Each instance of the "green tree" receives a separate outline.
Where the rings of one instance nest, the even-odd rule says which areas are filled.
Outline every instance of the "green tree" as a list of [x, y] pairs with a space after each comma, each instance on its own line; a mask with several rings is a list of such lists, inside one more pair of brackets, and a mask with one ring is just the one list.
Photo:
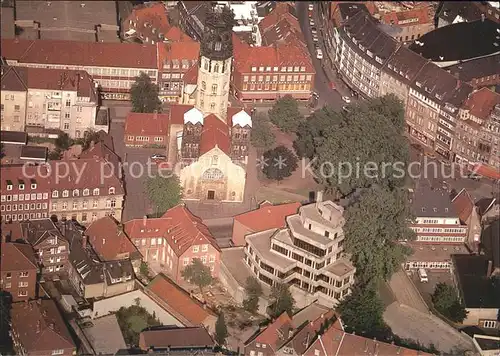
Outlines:
[[346, 209], [345, 240], [344, 246], [357, 270], [357, 281], [362, 284], [372, 281], [377, 282], [384, 279], [388, 279], [393, 274], [412, 251], [399, 242], [406, 240], [413, 240], [415, 236], [413, 231], [408, 226], [408, 222], [412, 219], [407, 192], [402, 189], [396, 189], [392, 191], [384, 187], [375, 186], [359, 193], [354, 201]]
[[270, 296], [273, 301], [270, 311], [270, 315], [272, 318], [276, 318], [284, 312], [286, 311], [289, 315], [292, 315], [295, 303], [295, 301], [290, 291], [288, 286], [285, 284], [276, 284], [272, 286]]
[[432, 296], [432, 301], [436, 309], [442, 314], [446, 317], [455, 322], [462, 322], [467, 316], [467, 311], [464, 306], [461, 302], [458, 296], [456, 289], [452, 286], [445, 283], [438, 283]]
[[227, 327], [225, 321], [224, 314], [221, 312], [218, 316], [215, 326], [215, 339], [218, 344], [222, 346], [225, 344], [228, 333]]
[[167, 177], [162, 177], [158, 175], [157, 176], [148, 178], [145, 183], [146, 192], [149, 198], [156, 210], [156, 215], [159, 216], [172, 207], [178, 205], [182, 197], [182, 188], [178, 177], [174, 175]]
[[87, 131], [86, 131], [83, 138], [80, 143], [82, 146], [82, 150], [86, 150], [89, 149], [93, 141], [94, 143], [98, 142], [99, 138], [99, 133], [93, 130], [89, 130]]
[[59, 151], [65, 151], [69, 149], [73, 144], [73, 140], [71, 139], [67, 133], [61, 132], [58, 136], [55, 142], [56, 149], [59, 149]]
[[140, 267], [140, 274], [146, 278], [150, 278], [149, 266], [148, 266], [147, 262], [142, 261]]
[[312, 162], [310, 166], [318, 181], [324, 184], [326, 188], [340, 195], [346, 195], [358, 188], [365, 188], [375, 184], [387, 186], [391, 188], [405, 185], [405, 169], [409, 160], [409, 150], [408, 143], [404, 135], [404, 120], [402, 104], [392, 96], [386, 96], [352, 106], [352, 110], [347, 113], [341, 113], [327, 107], [317, 111], [305, 122], [300, 125], [297, 131], [297, 139], [293, 145], [299, 156], [309, 158]]
[[203, 294], [203, 288], [208, 286], [213, 283], [213, 279], [210, 268], [204, 264], [200, 259], [194, 258], [191, 263], [182, 270], [181, 274], [184, 279], [195, 285], [199, 287], [201, 293]]
[[129, 345], [138, 345], [139, 341], [139, 335], [141, 331], [149, 327], [162, 325], [158, 319], [153, 315], [150, 314], [144, 307], [140, 306], [140, 302], [136, 300], [134, 305], [127, 307], [122, 307], [116, 312], [116, 317], [126, 343]]
[[287, 133], [292, 133], [296, 132], [299, 124], [303, 119], [302, 115], [300, 113], [298, 104], [297, 100], [290, 95], [285, 95], [276, 101], [274, 105], [268, 112], [270, 120], [274, 124], [284, 132]]
[[271, 148], [274, 144], [276, 140], [270, 123], [268, 119], [262, 114], [256, 114], [253, 119], [252, 123], [251, 142], [254, 147], [261, 149], [267, 149]]
[[132, 85], [131, 90], [132, 112], [146, 113], [161, 112], [162, 108], [162, 104], [158, 97], [158, 86], [152, 82], [149, 76], [145, 73], [141, 72], [139, 76], [135, 78], [135, 81]]
[[277, 147], [265, 152], [263, 155], [263, 172], [267, 178], [275, 180], [279, 182], [285, 178], [290, 176], [296, 170], [298, 166], [297, 162], [297, 158], [293, 152], [284, 146], [279, 146]]
[[245, 290], [246, 297], [243, 301], [243, 305], [244, 309], [252, 313], [256, 313], [258, 306], [259, 302], [259, 298], [262, 294], [262, 287], [259, 281], [254, 277], [251, 276], [246, 279]]
[[49, 152], [48, 155], [48, 159], [51, 160], [60, 160], [61, 158], [61, 150], [57, 148], [55, 148], [55, 149]]
[[356, 333], [363, 334], [369, 333], [370, 336], [376, 336], [385, 338], [389, 331], [383, 320], [384, 306], [378, 294], [374, 283], [370, 283], [362, 287], [358, 286], [353, 287], [353, 292], [340, 302], [337, 309], [345, 326], [350, 332], [355, 331]]

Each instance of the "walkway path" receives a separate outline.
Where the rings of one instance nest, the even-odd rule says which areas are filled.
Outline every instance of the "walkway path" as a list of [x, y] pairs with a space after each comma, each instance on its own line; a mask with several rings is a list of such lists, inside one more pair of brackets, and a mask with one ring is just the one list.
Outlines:
[[396, 299], [400, 304], [404, 304], [415, 309], [425, 313], [429, 311], [427, 306], [423, 300], [419, 292], [403, 270], [401, 270], [393, 274], [389, 282], [389, 285]]

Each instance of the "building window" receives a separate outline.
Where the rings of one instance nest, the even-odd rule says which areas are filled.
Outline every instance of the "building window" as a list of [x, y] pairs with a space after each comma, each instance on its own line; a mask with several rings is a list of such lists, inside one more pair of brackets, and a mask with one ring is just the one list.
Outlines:
[[185, 257], [183, 260], [183, 265], [186, 266], [189, 264], [189, 257]]
[[193, 253], [195, 253], [199, 252], [199, 245], [194, 245], [192, 249]]
[[69, 191], [68, 190], [64, 190], [62, 194], [63, 197], [68, 197], [69, 195]]
[[53, 199], [54, 198], [58, 198], [58, 191], [53, 191], [52, 194]]
[[19, 277], [24, 278], [28, 277], [29, 276], [29, 272], [20, 272], [19, 275]]
[[78, 197], [79, 195], [79, 191], [80, 190], [76, 189], [74, 190], [73, 191], [73, 197]]
[[210, 106], [210, 110], [214, 110], [216, 105], [215, 102], [211, 102]]
[[89, 189], [84, 189], [83, 192], [83, 196], [88, 196], [89, 194]]
[[93, 195], [95, 196], [99, 195], [99, 188], [95, 188], [93, 191]]
[[212, 94], [214, 94], [214, 96], [217, 92], [218, 87], [217, 84], [213, 84], [212, 87]]
[[111, 195], [115, 194], [115, 188], [114, 187], [110, 187], [109, 190], [109, 195]]
[[55, 350], [52, 350], [52, 355], [60, 355], [64, 354], [64, 349], [59, 349]]
[[202, 247], [202, 252], [207, 252], [208, 250], [208, 244], [203, 244]]
[[28, 294], [26, 290], [19, 290], [18, 294], [18, 296], [23, 297], [29, 296], [28, 295]]
[[206, 90], [206, 82], [204, 81], [202, 81], [202, 90]]
[[224, 178], [224, 174], [223, 173], [220, 169], [216, 168], [208, 168], [203, 174], [203, 179], [206, 180], [219, 180]]

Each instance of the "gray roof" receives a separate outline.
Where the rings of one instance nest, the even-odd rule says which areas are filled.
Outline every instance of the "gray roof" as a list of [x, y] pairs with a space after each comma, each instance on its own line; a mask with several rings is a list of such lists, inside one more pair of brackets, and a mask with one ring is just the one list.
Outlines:
[[11, 131], [0, 131], [0, 141], [3, 143], [8, 143], [21, 144], [25, 145], [27, 141], [28, 137], [27, 133], [23, 132]]
[[278, 266], [283, 270], [287, 270], [292, 267], [295, 266], [296, 262], [271, 251], [271, 239], [274, 234], [279, 230], [277, 229], [271, 229], [264, 231], [250, 234], [246, 237], [251, 244], [264, 260], [269, 261]]
[[23, 238], [29, 242], [32, 246], [36, 246], [44, 240], [48, 238], [56, 237], [59, 239], [65, 240], [65, 238], [60, 232], [56, 226], [51, 219], [43, 219], [39, 220], [35, 220], [22, 222], [20, 225], [22, 230]]
[[438, 17], [449, 23], [453, 22], [457, 16], [461, 16], [463, 18], [467, 21], [472, 21], [477, 20], [481, 18], [481, 11], [473, 2], [469, 1], [447, 1], [443, 3], [440, 13], [439, 12]]
[[348, 3], [350, 2], [345, 3], [339, 2], [338, 7], [342, 20], [346, 20], [352, 17], [360, 11], [364, 11], [365, 13], [369, 13], [368, 9], [366, 7], [363, 3]]
[[500, 53], [494, 55], [481, 58], [474, 59], [469, 61], [450, 66], [446, 68], [447, 71], [456, 76], [461, 80], [468, 82], [472, 80], [477, 78], [481, 78], [489, 76], [498, 74], [500, 66]]
[[481, 237], [481, 243], [486, 253], [486, 256], [492, 261], [494, 270], [500, 268], [500, 220], [496, 220], [491, 224], [487, 227], [484, 230]]
[[436, 29], [422, 36], [416, 41], [411, 44], [409, 48], [422, 56], [435, 62], [445, 62], [471, 59], [496, 53], [500, 51], [500, 40], [495, 38], [500, 34], [496, 31], [500, 28], [498, 24], [488, 19], [468, 22], [457, 23]]
[[425, 182], [418, 182], [413, 196], [411, 199], [411, 203], [412, 211], [415, 217], [425, 217], [448, 218], [455, 218], [459, 219], [458, 214], [455, 210], [447, 191], [440, 188], [433, 188]]
[[21, 152], [20, 158], [23, 159], [33, 159], [42, 160], [46, 161], [47, 157], [48, 149], [47, 147], [39, 146], [23, 146]]
[[404, 46], [401, 45], [395, 53], [391, 57], [387, 62], [384, 69], [386, 73], [396, 78], [400, 81], [404, 83], [408, 84], [413, 81], [419, 72], [424, 66], [428, 61], [424, 58], [415, 53]]

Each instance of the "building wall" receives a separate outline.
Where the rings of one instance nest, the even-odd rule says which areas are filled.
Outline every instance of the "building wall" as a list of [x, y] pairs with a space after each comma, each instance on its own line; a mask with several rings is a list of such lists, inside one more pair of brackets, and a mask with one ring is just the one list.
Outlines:
[[411, 88], [410, 87], [406, 112], [406, 120], [409, 130], [410, 135], [418, 139], [423, 144], [433, 149], [434, 150], [439, 116], [439, 108], [437, 104], [429, 100], [422, 95]]
[[1, 130], [12, 131], [24, 131], [25, 127], [26, 109], [26, 101], [27, 95], [26, 91], [14, 91], [0, 90], [1, 114]]
[[124, 136], [125, 145], [129, 147], [146, 147], [154, 145], [161, 146], [166, 146], [168, 142], [167, 141], [168, 138], [167, 135], [134, 135], [126, 132]]
[[[110, 215], [119, 221], [121, 221], [123, 206], [123, 202], [124, 196], [120, 194], [112, 195], [86, 196], [71, 197], [71, 191], [69, 191], [69, 195], [67, 198], [63, 198], [61, 192], [58, 198], [52, 197], [50, 207], [50, 215], [55, 215], [59, 219], [75, 219], [83, 224], [87, 224], [100, 218]], [[90, 192], [92, 193], [93, 189], [91, 187]]]
[[[30, 269], [25, 271], [13, 270], [5, 270], [1, 271], [0, 290], [4, 291], [11, 294], [12, 300], [13, 302], [26, 301], [30, 299], [34, 299], [36, 296], [37, 269]], [[25, 277], [21, 275], [26, 275]]]
[[[176, 272], [175, 281], [178, 282], [183, 281], [182, 272], [186, 266], [192, 263], [192, 259], [196, 258], [200, 259], [204, 264], [210, 267], [212, 274], [213, 278], [218, 278], [220, 269], [220, 251], [218, 250], [212, 245], [205, 241], [205, 243], [201, 245], [194, 245], [184, 252], [179, 258], [179, 266]], [[205, 247], [206, 251], [202, 251]]]
[[275, 354], [271, 345], [269, 344], [262, 344], [255, 341], [257, 340], [253, 340], [247, 345], [245, 345], [244, 354], [246, 356], [274, 356]]
[[255, 232], [241, 223], [236, 219], [234, 219], [232, 237], [232, 242], [234, 246], [245, 246], [246, 242], [245, 241], [245, 236], [250, 233]]
[[132, 279], [125, 282], [116, 283], [111, 285], [106, 283], [104, 285], [103, 297], [107, 298], [110, 297], [125, 293], [134, 290], [135, 283], [135, 279]]
[[497, 319], [500, 308], [465, 308], [468, 312], [466, 319], [463, 322], [464, 325], [483, 326], [484, 320], [496, 321]]
[[68, 272], [69, 260], [69, 245], [68, 241], [64, 239], [55, 238], [47, 238], [37, 245], [34, 248], [40, 259], [43, 265], [42, 270], [42, 274], [44, 277], [61, 276]]
[[197, 60], [191, 61], [187, 59], [182, 59], [174, 61], [169, 61], [163, 64], [163, 68], [159, 71], [159, 96], [161, 100], [172, 102], [178, 102], [181, 95], [183, 87], [183, 79], [184, 75], [192, 66], [197, 65]]
[[392, 37], [401, 42], [412, 42], [414, 40], [419, 38], [430, 31], [434, 30], [434, 25], [431, 18], [431, 21], [428, 23], [419, 24], [404, 26], [397, 26], [401, 31], [393, 35]]
[[393, 94], [397, 97], [403, 102], [403, 106], [406, 108], [408, 98], [409, 86], [400, 81], [391, 75], [384, 71], [381, 71], [380, 83], [379, 90], [379, 96], [383, 96], [389, 94]]
[[49, 195], [46, 189], [43, 188], [38, 185], [34, 189], [30, 189], [31, 185], [29, 180], [24, 179], [25, 188], [21, 190], [17, 182], [13, 182], [12, 190], [6, 190], [1, 192], [0, 215], [0, 221], [17, 221], [31, 219], [31, 220], [45, 218], [49, 217]]
[[[246, 176], [245, 169], [238, 165], [233, 163], [229, 156], [228, 156], [217, 147], [202, 155], [197, 161], [182, 169], [179, 174], [181, 184], [184, 189], [184, 199], [197, 200], [207, 200], [237, 202], [243, 202]], [[216, 168], [221, 170], [223, 174], [223, 179], [203, 179], [203, 175], [209, 168]], [[209, 199], [209, 192], [214, 192], [214, 199]]]
[[232, 57], [225, 60], [210, 60], [209, 58], [202, 56], [199, 64], [196, 95], [196, 102], [195, 106], [206, 115], [213, 113], [225, 122], [227, 113], [229, 90], [232, 66]]

